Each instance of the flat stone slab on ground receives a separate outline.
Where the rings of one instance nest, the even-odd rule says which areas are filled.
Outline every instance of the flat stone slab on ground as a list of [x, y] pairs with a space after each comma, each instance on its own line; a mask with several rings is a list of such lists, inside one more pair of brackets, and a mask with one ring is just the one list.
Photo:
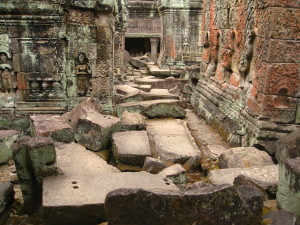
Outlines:
[[104, 207], [105, 198], [108, 193], [119, 188], [128, 188], [133, 189], [140, 188], [145, 190], [160, 189], [175, 191], [179, 190], [174, 184], [170, 183], [167, 185], [162, 177], [144, 172], [135, 172], [131, 173], [109, 173], [105, 174], [91, 175], [87, 173], [85, 175], [77, 176], [59, 176], [46, 178], [44, 181], [43, 204], [43, 217], [45, 225], [55, 225], [59, 224], [70, 225], [94, 225], [106, 221], [106, 215]]
[[96, 151], [105, 150], [110, 146], [111, 142], [111, 133], [120, 131], [121, 127], [121, 120], [116, 117], [107, 115], [103, 115], [95, 112], [88, 112], [85, 117], [78, 120], [75, 136], [75, 140], [80, 144], [91, 150]]
[[33, 127], [32, 132], [32, 136], [35, 137], [52, 137], [54, 141], [67, 142], [72, 142], [74, 139], [74, 134], [73, 129], [70, 124], [59, 116], [57, 115], [34, 115], [30, 116]]
[[227, 169], [211, 170], [208, 175], [209, 180], [215, 185], [228, 184], [234, 185], [233, 184], [234, 180], [237, 176], [242, 175], [244, 175], [256, 180], [259, 181], [278, 184], [278, 165], [272, 165], [270, 166], [253, 167], [245, 168], [231, 168]]
[[130, 164], [128, 165], [143, 166], [144, 164], [145, 159], [147, 156], [151, 156], [151, 151], [148, 136], [146, 131], [127, 131], [125, 132], [118, 132], [114, 133], [112, 137], [113, 141], [113, 153], [117, 163]]
[[178, 100], [175, 100], [164, 99], [160, 100], [153, 100], [147, 101], [133, 102], [123, 103], [116, 106], [117, 112], [119, 116], [125, 111], [139, 113], [149, 116], [151, 118], [164, 118], [168, 117], [177, 118], [183, 118], [185, 115], [185, 111], [182, 106], [182, 102]]
[[118, 169], [110, 165], [103, 159], [92, 152], [87, 150], [82, 146], [78, 144], [74, 143], [64, 144], [66, 143], [55, 143], [56, 156], [57, 166], [60, 170], [65, 176], [83, 176], [88, 174], [96, 176], [97, 174], [104, 173], [113, 173], [120, 172]]
[[171, 94], [168, 89], [153, 89], [149, 92], [152, 94], [163, 95], [170, 95]]
[[146, 123], [147, 127], [146, 128], [150, 136], [150, 139], [153, 143], [153, 153], [161, 158], [161, 159], [174, 162], [178, 162], [182, 164], [186, 162], [190, 158], [201, 154], [188, 129], [185, 122], [183, 120], [169, 119], [155, 119], [153, 120], [147, 120]]

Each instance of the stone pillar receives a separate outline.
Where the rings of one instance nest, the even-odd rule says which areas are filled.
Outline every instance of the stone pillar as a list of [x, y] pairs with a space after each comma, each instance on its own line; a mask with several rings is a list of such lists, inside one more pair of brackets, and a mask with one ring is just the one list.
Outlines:
[[300, 157], [299, 157], [292, 159], [290, 158], [280, 163], [279, 172], [279, 180], [278, 185], [277, 200], [279, 207], [285, 210], [293, 212], [297, 218], [297, 221], [300, 220]]
[[42, 182], [44, 177], [56, 175], [58, 174], [58, 169], [56, 166], [56, 154], [54, 145], [53, 141], [49, 138], [40, 137], [36, 138], [30, 138], [26, 137], [14, 144], [13, 149], [13, 154], [16, 168], [22, 192], [24, 201], [25, 208], [27, 213], [32, 214], [38, 209], [42, 202]]
[[151, 47], [151, 51], [152, 59], [156, 64], [158, 52], [158, 48], [159, 38], [150, 38]]

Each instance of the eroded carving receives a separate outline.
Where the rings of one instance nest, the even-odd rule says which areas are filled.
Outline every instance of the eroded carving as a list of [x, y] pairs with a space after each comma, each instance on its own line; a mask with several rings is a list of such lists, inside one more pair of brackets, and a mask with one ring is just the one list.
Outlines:
[[76, 60], [76, 69], [75, 73], [77, 78], [77, 94], [80, 96], [85, 96], [91, 92], [91, 72], [88, 59], [84, 53], [80, 53], [79, 52], [78, 57]]
[[16, 85], [16, 81], [15, 74], [11, 65], [11, 63], [7, 54], [8, 53], [2, 52], [0, 54], [0, 72], [1, 84], [1, 92], [9, 93], [13, 93], [15, 91]]

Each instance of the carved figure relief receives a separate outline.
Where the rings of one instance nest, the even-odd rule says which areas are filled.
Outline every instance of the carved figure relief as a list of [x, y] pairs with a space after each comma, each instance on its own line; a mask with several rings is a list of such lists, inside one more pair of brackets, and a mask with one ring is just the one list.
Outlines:
[[189, 37], [184, 37], [183, 42], [182, 46], [183, 44], [183, 55], [189, 55], [190, 53], [190, 44], [188, 38]]
[[7, 53], [3, 52], [1, 52], [0, 55], [0, 82], [1, 92], [12, 93], [13, 93], [16, 87], [16, 83], [15, 74], [12, 68], [11, 63], [9, 60]]
[[83, 53], [79, 53], [77, 60], [76, 58], [76, 63], [75, 72], [77, 79], [77, 94], [80, 96], [85, 96], [91, 92], [91, 72], [90, 67], [88, 64], [88, 60], [85, 54]]
[[240, 74], [244, 76], [244, 77], [248, 74], [250, 67], [251, 62], [253, 54], [253, 45], [255, 37], [255, 33], [252, 31], [248, 30], [247, 32], [245, 44], [245, 48], [244, 52], [241, 56], [240, 60], [239, 69]]

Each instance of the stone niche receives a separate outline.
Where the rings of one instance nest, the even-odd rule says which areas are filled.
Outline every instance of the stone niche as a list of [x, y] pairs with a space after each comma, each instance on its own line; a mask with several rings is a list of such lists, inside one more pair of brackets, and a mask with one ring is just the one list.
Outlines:
[[299, 33], [300, 13], [299, 4], [294, 1], [283, 1], [279, 0], [269, 1], [249, 1], [245, 0], [237, 1], [207, 1], [203, 1], [202, 38], [203, 50], [199, 76], [197, 78], [198, 82], [191, 99], [192, 104], [196, 109], [198, 114], [202, 116], [219, 131], [227, 141], [239, 145], [253, 145], [273, 152], [273, 147], [269, 143], [282, 137], [299, 127], [299, 96], [300, 38]]
[[[102, 1], [92, 0], [82, 1], [59, 0], [27, 1], [23, 0], [15, 1], [3, 0], [0, 6], [1, 15], [0, 22], [0, 107], [3, 112], [12, 113], [62, 113], [69, 110], [86, 98], [92, 96], [100, 100], [105, 110], [111, 109], [114, 62], [115, 53], [120, 58], [120, 49], [115, 48], [113, 40], [116, 36], [115, 27], [122, 30], [126, 20], [125, 2], [121, 0]], [[122, 33], [117, 36], [122, 40]]]

